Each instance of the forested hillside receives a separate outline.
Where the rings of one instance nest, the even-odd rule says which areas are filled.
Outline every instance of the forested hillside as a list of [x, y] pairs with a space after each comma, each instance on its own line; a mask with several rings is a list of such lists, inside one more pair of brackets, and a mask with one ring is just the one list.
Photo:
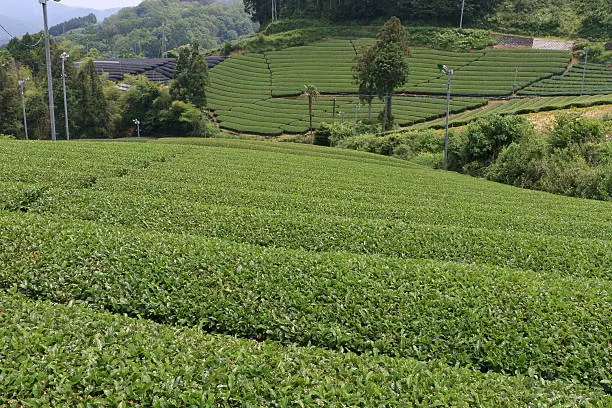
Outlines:
[[[612, 3], [608, 0], [467, 0], [465, 4], [464, 23], [471, 27], [481, 27], [504, 31], [508, 31], [539, 35], [580, 36], [601, 40], [610, 39], [612, 35]], [[425, 22], [446, 25], [458, 25], [461, 9], [461, 1], [455, 0], [276, 0], [277, 9], [279, 18], [304, 17], [326, 18], [336, 22], [348, 20], [367, 20], [379, 18], [386, 18], [393, 15], [400, 17], [402, 21]], [[245, 10], [257, 21], [264, 24], [270, 21], [272, 13], [270, 0], [244, 0]]]
[[258, 26], [248, 16], [239, 2], [232, 5], [225, 5], [209, 0], [191, 1], [169, 0], [146, 0], [136, 7], [125, 8], [99, 25], [92, 25], [69, 32], [59, 38], [72, 44], [82, 46], [89, 50], [94, 48], [102, 54], [115, 57], [128, 56], [160, 57], [165, 51], [190, 43], [198, 42], [205, 48], [218, 47], [226, 41], [236, 39], [240, 36], [253, 33]]

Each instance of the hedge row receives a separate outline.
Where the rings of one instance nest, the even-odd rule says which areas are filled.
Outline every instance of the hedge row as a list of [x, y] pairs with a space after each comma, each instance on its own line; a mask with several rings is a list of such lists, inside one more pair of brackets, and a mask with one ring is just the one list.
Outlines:
[[452, 365], [471, 366], [480, 371], [537, 376], [547, 380], [570, 380], [598, 388], [608, 388], [610, 358], [608, 341], [612, 333], [605, 317], [612, 306], [609, 280], [562, 277], [555, 273], [537, 273], [508, 269], [452, 264], [435, 261], [413, 261], [340, 253], [326, 254], [265, 248], [186, 236], [108, 227], [98, 223], [80, 222], [30, 215], [0, 214], [0, 288], [18, 287], [24, 294], [64, 303], [77, 300], [115, 312], [144, 317], [162, 323], [201, 327], [206, 330], [256, 339], [269, 339], [301, 345], [315, 345], [336, 350], [378, 353], [424, 360], [437, 359]]
[[34, 302], [12, 292], [0, 294], [0, 350], [4, 358], [0, 360], [0, 404], [8, 407], [33, 406], [95, 406], [99, 407], [142, 406], [172, 407], [185, 406], [262, 406], [343, 407], [454, 406], [509, 407], [531, 405], [570, 407], [583, 406], [604, 407], [607, 399], [600, 393], [562, 382], [545, 382], [527, 377], [511, 377], [494, 374], [485, 375], [471, 370], [451, 367], [439, 362], [420, 363], [415, 360], [332, 352], [310, 347], [284, 347], [268, 342], [260, 343], [223, 336], [208, 335], [194, 329], [181, 329], [88, 309], [74, 304], [63, 306], [41, 301]]

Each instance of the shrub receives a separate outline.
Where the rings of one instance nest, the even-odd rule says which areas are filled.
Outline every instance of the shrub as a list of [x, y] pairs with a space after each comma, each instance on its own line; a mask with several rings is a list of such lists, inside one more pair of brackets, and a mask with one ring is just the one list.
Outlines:
[[461, 161], [465, 172], [469, 174], [480, 174], [487, 167], [493, 163], [502, 149], [512, 143], [520, 140], [533, 132], [533, 127], [526, 119], [516, 116], [508, 116], [492, 115], [479, 118], [468, 126], [466, 133], [465, 131], [466, 143], [463, 149]]
[[580, 144], [590, 142], [598, 142], [603, 140], [605, 136], [605, 130], [602, 122], [596, 119], [588, 118], [577, 113], [563, 114], [556, 117], [555, 125], [549, 137], [549, 142], [552, 148], [557, 149], [563, 149], [568, 147], [573, 144]]
[[497, 159], [486, 171], [486, 177], [490, 180], [525, 188], [530, 188], [534, 186], [543, 175], [540, 166], [536, 163], [546, 154], [547, 146], [545, 140], [541, 137], [532, 136], [526, 138], [521, 142], [514, 142], [502, 149]]

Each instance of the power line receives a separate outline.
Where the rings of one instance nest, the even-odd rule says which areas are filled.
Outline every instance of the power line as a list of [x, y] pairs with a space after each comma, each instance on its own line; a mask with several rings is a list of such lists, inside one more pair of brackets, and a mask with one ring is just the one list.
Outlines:
[[2, 30], [8, 34], [11, 38], [12, 39], [16, 37], [14, 36], [1, 24], [0, 23], [0, 28], [2, 28]]

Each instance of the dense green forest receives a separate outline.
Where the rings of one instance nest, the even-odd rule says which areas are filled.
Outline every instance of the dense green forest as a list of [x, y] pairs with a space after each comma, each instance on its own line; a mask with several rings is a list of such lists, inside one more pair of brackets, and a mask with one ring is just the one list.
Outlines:
[[[150, 82], [144, 76], [127, 78], [123, 81], [132, 87], [124, 93], [117, 88], [115, 83], [96, 73], [92, 59], [84, 55], [73, 54], [70, 60], [83, 60], [78, 68], [69, 62], [65, 65], [70, 138], [74, 139], [85, 138], [101, 138], [129, 136], [135, 131], [133, 121], [139, 118], [143, 134], [184, 135], [198, 136], [214, 132], [202, 108], [206, 100], [206, 85], [208, 81], [207, 65], [197, 43], [192, 46], [181, 47], [179, 51], [176, 79], [167, 86]], [[44, 42], [40, 41], [41, 34], [10, 40], [6, 50], [0, 50], [0, 138], [3, 134], [20, 138], [25, 137], [20, 94], [19, 81], [28, 78], [23, 88], [27, 121], [30, 139], [50, 139], [50, 129], [44, 51]], [[60, 55], [66, 45], [51, 40], [51, 48], [55, 106], [55, 115], [58, 139], [66, 139]]]
[[68, 31], [73, 30], [95, 24], [97, 23], [97, 17], [92, 12], [88, 15], [83, 17], [77, 17], [56, 25], [49, 29], [49, 34], [52, 36], [58, 36], [63, 34]]
[[[604, 0], [465, 0], [464, 22], [468, 27], [489, 28], [501, 31], [540, 35], [579, 36], [597, 40], [604, 40], [612, 38], [612, 2]], [[458, 25], [461, 11], [461, 1], [456, 0], [275, 0], [278, 18], [308, 17], [328, 19], [335, 22], [350, 20], [368, 20], [398, 16], [403, 21], [424, 22], [442, 25]], [[272, 16], [272, 0], [244, 0], [245, 9], [255, 20], [263, 25], [268, 23]]]
[[209, 0], [191, 1], [169, 0], [146, 0], [136, 7], [124, 8], [98, 25], [91, 25], [68, 32], [57, 39], [67, 42], [71, 48], [84, 47], [87, 51], [94, 50], [103, 55], [118, 57], [127, 57], [140, 56], [152, 58], [159, 57], [166, 51], [183, 45], [197, 42], [204, 48], [215, 48], [230, 40], [252, 33], [257, 29], [257, 24], [252, 21], [244, 11], [241, 4], [223, 5]]

